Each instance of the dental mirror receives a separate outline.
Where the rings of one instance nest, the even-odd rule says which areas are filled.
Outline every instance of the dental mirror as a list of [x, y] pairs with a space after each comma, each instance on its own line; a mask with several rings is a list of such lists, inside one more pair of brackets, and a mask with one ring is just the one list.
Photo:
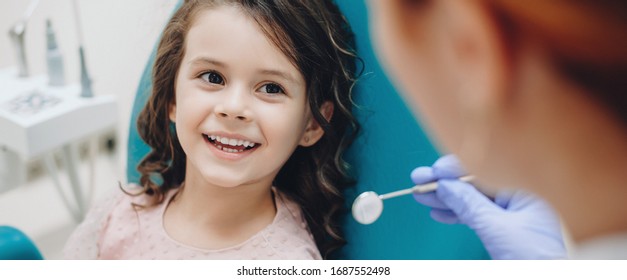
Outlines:
[[[434, 191], [437, 189], [437, 181], [416, 185], [410, 188], [379, 195], [375, 192], [371, 191], [364, 192], [357, 197], [353, 203], [352, 208], [352, 214], [355, 220], [360, 223], [366, 225], [374, 223], [379, 218], [383, 211], [383, 200], [414, 193], [424, 193]], [[460, 181], [469, 182], [475, 177], [471, 175], [467, 175], [459, 178]]]

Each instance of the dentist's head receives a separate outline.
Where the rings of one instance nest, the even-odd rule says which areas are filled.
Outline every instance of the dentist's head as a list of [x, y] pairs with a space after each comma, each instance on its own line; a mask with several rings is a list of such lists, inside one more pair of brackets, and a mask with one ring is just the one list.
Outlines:
[[446, 152], [457, 153], [468, 170], [490, 185], [521, 186], [543, 195], [560, 211], [571, 228], [576, 240], [604, 232], [627, 228], [627, 218], [602, 214], [616, 213], [617, 205], [624, 205], [627, 198], [626, 172], [627, 160], [627, 31], [627, 2], [608, 0], [589, 1], [445, 0], [408, 0], [370, 1], [373, 33], [381, 59], [391, 78], [435, 141]]

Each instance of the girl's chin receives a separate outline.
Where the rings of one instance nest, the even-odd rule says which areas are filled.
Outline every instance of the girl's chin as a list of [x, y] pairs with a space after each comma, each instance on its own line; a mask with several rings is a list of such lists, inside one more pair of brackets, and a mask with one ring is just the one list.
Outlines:
[[251, 184], [251, 180], [245, 180], [245, 178], [237, 179], [232, 178], [234, 177], [226, 178], [224, 176], [228, 174], [221, 174], [221, 176], [216, 176], [216, 174], [209, 175], [204, 175], [203, 178], [207, 185], [212, 187], [221, 188], [235, 188]]
[[218, 180], [210, 178], [206, 178], [206, 180], [210, 186], [218, 188], [236, 188], [243, 185], [243, 182], [234, 181], [226, 180]]

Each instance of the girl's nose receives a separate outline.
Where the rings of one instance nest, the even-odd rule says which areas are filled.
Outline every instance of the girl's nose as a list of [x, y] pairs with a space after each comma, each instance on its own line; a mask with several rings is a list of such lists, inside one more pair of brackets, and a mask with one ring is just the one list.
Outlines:
[[252, 120], [250, 110], [248, 106], [248, 99], [251, 98], [249, 94], [242, 90], [231, 90], [223, 93], [223, 98], [220, 99], [218, 103], [215, 107], [215, 114], [220, 118], [235, 120], [246, 121]]

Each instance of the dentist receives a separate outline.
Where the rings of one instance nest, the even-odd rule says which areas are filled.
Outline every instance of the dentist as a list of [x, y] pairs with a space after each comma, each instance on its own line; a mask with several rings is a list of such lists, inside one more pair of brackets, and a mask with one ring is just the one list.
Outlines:
[[444, 156], [431, 167], [416, 168], [411, 176], [415, 183], [439, 179], [439, 188], [434, 194], [415, 196], [417, 201], [431, 207], [433, 219], [446, 223], [463, 223], [476, 231], [492, 258], [507, 259], [581, 258], [588, 259], [627, 259], [627, 31], [627, 2], [607, 0], [588, 1], [446, 0], [369, 1], [373, 32], [381, 60], [393, 81], [441, 149], [458, 155], [468, 173], [476, 175], [486, 187], [514, 186], [544, 198], [559, 214], [575, 245], [570, 256], [566, 255], [557, 218], [545, 203], [525, 193], [500, 189], [494, 200], [488, 199], [471, 185], [454, 179], [464, 172], [454, 156]]

